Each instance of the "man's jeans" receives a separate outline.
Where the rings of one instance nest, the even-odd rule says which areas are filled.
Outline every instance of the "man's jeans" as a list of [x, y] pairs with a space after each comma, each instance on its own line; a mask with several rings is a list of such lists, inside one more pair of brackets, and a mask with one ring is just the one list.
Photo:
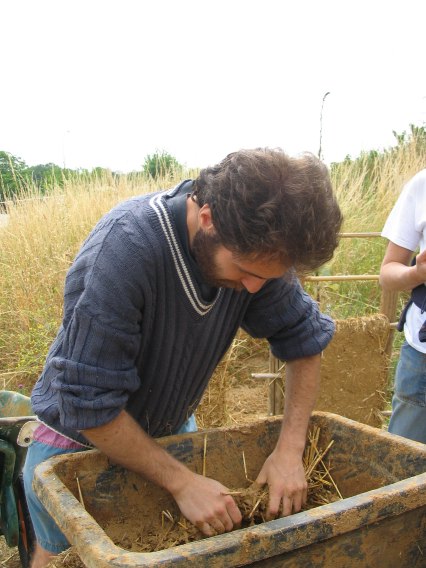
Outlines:
[[395, 377], [395, 382], [394, 395], [392, 401], [392, 414], [389, 425], [388, 431], [419, 442], [426, 443], [426, 354], [419, 352], [405, 342], [402, 347]]

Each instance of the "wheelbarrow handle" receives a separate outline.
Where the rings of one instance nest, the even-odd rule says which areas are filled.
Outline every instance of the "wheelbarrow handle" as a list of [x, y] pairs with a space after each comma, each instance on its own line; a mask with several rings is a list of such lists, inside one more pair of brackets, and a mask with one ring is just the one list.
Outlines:
[[32, 440], [32, 436], [35, 429], [40, 423], [38, 421], [36, 416], [23, 416], [0, 418], [0, 439], [7, 440], [16, 446], [28, 447]]
[[26, 423], [30, 421], [37, 421], [37, 417], [35, 416], [23, 416], [15, 417], [11, 416], [13, 417], [6, 417], [0, 418], [0, 436], [1, 434], [1, 430], [2, 426], [16, 426], [23, 425]]

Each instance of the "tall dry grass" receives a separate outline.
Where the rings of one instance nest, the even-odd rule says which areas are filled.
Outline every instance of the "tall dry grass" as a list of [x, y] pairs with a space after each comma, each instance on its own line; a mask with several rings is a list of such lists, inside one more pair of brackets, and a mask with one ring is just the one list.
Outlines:
[[[0, 231], [0, 388], [18, 389], [29, 392], [41, 369], [49, 346], [56, 333], [61, 318], [63, 285], [66, 272], [83, 240], [100, 217], [117, 203], [131, 196], [173, 186], [178, 180], [172, 178], [153, 181], [138, 177], [123, 177], [118, 180], [106, 174], [103, 178], [79, 178], [67, 181], [64, 188], [55, 187], [48, 197], [40, 198], [33, 187], [25, 187], [19, 200], [8, 204], [9, 224]], [[413, 141], [377, 162], [374, 182], [366, 187], [366, 178], [370, 171], [359, 162], [343, 163], [333, 169], [333, 178], [339, 201], [345, 216], [344, 230], [349, 232], [364, 231], [380, 231], [403, 183], [419, 170], [426, 167], [426, 153]], [[380, 294], [377, 283], [349, 285], [327, 284], [311, 290], [320, 300], [323, 309], [338, 317], [371, 313], [377, 310]], [[333, 274], [377, 273], [386, 244], [380, 239], [358, 240], [343, 240], [333, 259], [322, 271]]]
[[[354, 162], [348, 163], [344, 162], [333, 168], [332, 177], [338, 200], [344, 215], [343, 232], [380, 232], [404, 184], [416, 173], [426, 167], [426, 146], [414, 138], [411, 141], [373, 159], [370, 153]], [[367, 282], [333, 283], [306, 286], [309, 292], [318, 298], [322, 308], [337, 318], [361, 315], [369, 315], [377, 312], [380, 304], [381, 289], [376, 281]], [[381, 237], [374, 238], [342, 238], [331, 262], [321, 269], [320, 273], [327, 275], [378, 274], [387, 242]]]
[[66, 181], [64, 188], [56, 187], [46, 197], [40, 197], [34, 187], [24, 187], [18, 200], [7, 204], [8, 224], [0, 229], [0, 388], [16, 389], [29, 392], [42, 367], [49, 346], [56, 333], [61, 318], [63, 286], [66, 273], [82, 242], [99, 218], [119, 202], [134, 195], [152, 192], [159, 188], [172, 186], [177, 181], [171, 178], [162, 180], [160, 184], [141, 176], [115, 178], [107, 174], [100, 178], [80, 177]]

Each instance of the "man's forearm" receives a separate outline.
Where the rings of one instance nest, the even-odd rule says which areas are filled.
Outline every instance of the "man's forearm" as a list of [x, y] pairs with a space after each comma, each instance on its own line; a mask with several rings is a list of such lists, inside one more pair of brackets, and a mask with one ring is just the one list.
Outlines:
[[318, 396], [320, 377], [320, 369], [321, 355], [319, 354], [314, 356], [292, 361], [286, 364], [286, 377], [285, 400], [283, 422], [281, 431], [277, 446], [278, 451], [294, 451], [292, 452], [303, 454], [306, 441], [306, 434], [311, 414]]
[[383, 289], [396, 291], [403, 290], [411, 290], [422, 283], [426, 282], [426, 249], [416, 256], [416, 261], [415, 265], [409, 265], [413, 255], [413, 252], [390, 241], [388, 244], [384, 258], [381, 266], [379, 282]]
[[310, 417], [318, 394], [319, 384], [320, 354], [288, 363], [287, 362], [285, 404], [282, 426], [278, 441], [274, 450], [266, 460], [256, 480], [260, 484], [268, 483], [269, 487], [270, 497], [266, 518], [270, 519], [275, 517], [281, 509], [284, 516], [300, 511], [307, 498], [307, 484], [303, 464], [303, 454], [306, 442], [306, 435]]
[[123, 411], [112, 421], [99, 427], [85, 430], [82, 433], [94, 446], [104, 453], [113, 461], [126, 468], [139, 474], [174, 494], [191, 474], [187, 468], [169, 454], [149, 436], [140, 427], [127, 412]]
[[231, 530], [241, 522], [241, 514], [227, 488], [217, 481], [193, 472], [166, 452], [156, 441], [147, 435], [131, 417], [123, 410], [113, 421], [101, 427], [84, 430], [83, 434], [101, 451], [107, 455], [110, 459], [124, 467], [141, 475], [170, 492], [185, 517], [196, 526], [207, 536]]

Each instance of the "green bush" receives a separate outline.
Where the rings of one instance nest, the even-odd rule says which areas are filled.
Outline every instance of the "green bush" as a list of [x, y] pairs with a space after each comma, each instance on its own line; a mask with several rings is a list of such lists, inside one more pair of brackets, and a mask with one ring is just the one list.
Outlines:
[[173, 176], [181, 173], [183, 168], [176, 158], [164, 150], [158, 150], [152, 155], [148, 155], [145, 159], [143, 166], [143, 172], [146, 176], [154, 179], [161, 178], [165, 178], [169, 176]]

